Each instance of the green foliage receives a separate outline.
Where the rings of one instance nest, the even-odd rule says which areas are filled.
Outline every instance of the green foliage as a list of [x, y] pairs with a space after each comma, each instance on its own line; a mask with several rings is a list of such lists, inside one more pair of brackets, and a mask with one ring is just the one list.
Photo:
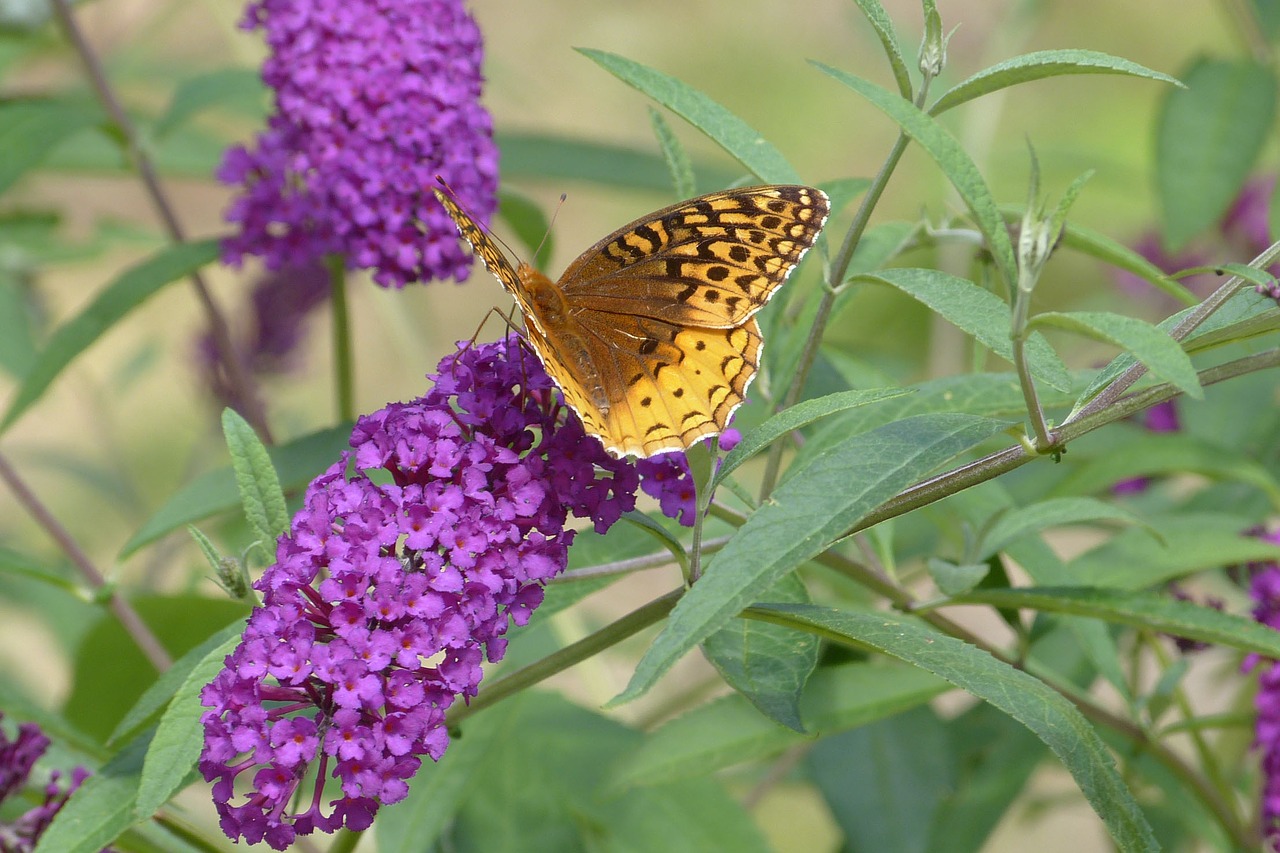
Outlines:
[[[382, 807], [360, 849], [633, 851], [831, 849], [963, 853], [988, 849], [993, 831], [1034, 833], [1059, 806], [1086, 804], [1116, 850], [1263, 848], [1248, 655], [1280, 660], [1280, 634], [1251, 618], [1249, 572], [1280, 568], [1280, 544], [1255, 534], [1280, 518], [1280, 307], [1271, 295], [1280, 246], [1253, 245], [1279, 218], [1280, 194], [1255, 177], [1276, 174], [1277, 2], [1224, 3], [1243, 46], [1144, 39], [1134, 49], [1177, 77], [1097, 49], [1019, 50], [1049, 4], [1024, 4], [1001, 31], [981, 34], [924, 0], [923, 17], [892, 19], [878, 0], [855, 0], [856, 27], [813, 21], [798, 48], [747, 25], [719, 43], [694, 26], [663, 21], [662, 50], [624, 57], [652, 33], [634, 8], [610, 12], [636, 28], [577, 30], [576, 12], [544, 4], [565, 40], [541, 40], [534, 54], [491, 56], [488, 93], [501, 154], [498, 219], [539, 265], [559, 254], [553, 198], [571, 189], [638, 212], [698, 193], [751, 182], [814, 184], [832, 201], [826, 230], [781, 292], [755, 315], [766, 343], [729, 452], [690, 451], [702, 515], [693, 534], [644, 499], [606, 533], [577, 530], [565, 574], [488, 669], [478, 695], [448, 707], [450, 745], [440, 762], [423, 761], [403, 802]], [[231, 316], [235, 342], [249, 275], [218, 265], [220, 237], [170, 241], [170, 223], [225, 204], [205, 187], [230, 144], [246, 144], [274, 99], [250, 63], [166, 56], [144, 30], [119, 29], [103, 79], [83, 77], [58, 17], [0, 1], [0, 366], [10, 391], [0, 426], [0, 478], [17, 498], [0, 529], [1, 712], [6, 726], [34, 720], [55, 741], [39, 770], [93, 771], [42, 838], [37, 852], [222, 850], [197, 761], [204, 744], [201, 693], [239, 643], [255, 590], [220, 597], [208, 581], [223, 568], [259, 577], [307, 484], [348, 451], [353, 427], [323, 410], [328, 384], [315, 365], [241, 390], [267, 410], [228, 405], [193, 374], [190, 335], [215, 310]], [[426, 350], [396, 351], [406, 338], [465, 337], [442, 285], [428, 285], [433, 324], [417, 324], [415, 293], [367, 294], [351, 276], [356, 376], [390, 383], [356, 390], [362, 411], [421, 392]], [[780, 783], [828, 816], [829, 844], [753, 805]], [[146, 330], [134, 311], [174, 282], [201, 275], [200, 286], [165, 295], [181, 308]], [[1215, 646], [1212, 696], [1199, 658], [1174, 652], [1171, 637]], [[1140, 422], [1148, 406], [1176, 404], [1179, 428], [1157, 433]], [[1066, 769], [1078, 791], [1041, 797], [1034, 776]], [[577, 109], [572, 125], [553, 113], [542, 80]], [[339, 797], [310, 770], [296, 796]], [[1099, 151], [1079, 141], [1099, 126], [1115, 145]], [[720, 258], [726, 246], [709, 236], [694, 251]], [[1151, 286], [1117, 294], [1116, 272]], [[1143, 231], [1175, 258], [1133, 246]], [[652, 322], [677, 323], [689, 296]], [[337, 334], [327, 359], [353, 362]], [[174, 205], [175, 185], [199, 191]]]

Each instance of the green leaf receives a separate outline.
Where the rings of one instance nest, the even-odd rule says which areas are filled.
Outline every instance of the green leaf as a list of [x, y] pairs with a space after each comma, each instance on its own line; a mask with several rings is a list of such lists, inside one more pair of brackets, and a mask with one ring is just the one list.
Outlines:
[[[505, 178], [524, 177], [547, 181], [581, 180], [611, 187], [648, 190], [665, 194], [670, 192], [671, 180], [667, 165], [661, 157], [649, 152], [575, 138], [523, 133], [497, 132], [494, 137], [502, 153], [502, 171]], [[696, 163], [695, 170], [701, 177], [701, 185], [720, 187], [729, 186], [741, 177], [741, 172], [714, 164]]]
[[1073, 332], [1123, 348], [1148, 367], [1152, 374], [1171, 383], [1195, 399], [1202, 399], [1204, 393], [1190, 358], [1168, 333], [1140, 319], [1108, 312], [1048, 312], [1031, 317], [1029, 327], [1053, 327]]
[[991, 571], [991, 567], [985, 563], [975, 563], [959, 564], [937, 558], [929, 558], [926, 564], [928, 572], [943, 595], [954, 596], [972, 589], [984, 580]]
[[801, 182], [798, 174], [778, 150], [757, 131], [710, 97], [675, 78], [644, 65], [608, 52], [578, 47], [579, 52], [624, 82], [640, 91], [680, 116], [705, 134], [756, 176], [766, 183], [796, 184]]
[[671, 173], [672, 183], [676, 197], [680, 199], [689, 198], [697, 194], [693, 166], [686, 150], [668, 124], [660, 111], [649, 106], [650, 121], [664, 159]]
[[879, 661], [820, 668], [810, 680], [801, 699], [802, 720], [809, 735], [802, 735], [764, 717], [741, 695], [725, 696], [700, 706], [659, 727], [616, 770], [612, 783], [617, 790], [700, 777], [730, 766], [765, 759], [812, 740], [892, 716], [922, 704], [950, 689], [946, 682], [924, 671], [892, 662]]
[[851, 438], [832, 447], [798, 470], [793, 469], [766, 504], [756, 511], [723, 550], [714, 555], [704, 575], [676, 605], [666, 625], [639, 664], [625, 692], [614, 703], [637, 697], [654, 684], [682, 655], [724, 625], [784, 575], [826, 549], [833, 542], [847, 534], [857, 521], [906, 487], [918, 481], [955, 456], [1003, 429], [1005, 423], [962, 414], [938, 414], [909, 418]]
[[1269, 288], [1276, 283], [1276, 277], [1265, 270], [1259, 269], [1245, 264], [1234, 262], [1187, 268], [1178, 272], [1179, 277], [1186, 277], [1201, 274], [1209, 274], [1219, 276], [1228, 274], [1240, 277], [1256, 287]]
[[[744, 696], [763, 714], [778, 723], [798, 732], [804, 732], [800, 707], [801, 694], [818, 661], [819, 645], [817, 638], [774, 625], [761, 624], [754, 620], [735, 620], [706, 639], [703, 644], [704, 653], [730, 686]], [[782, 577], [763, 597], [771, 602], [812, 603], [804, 584], [793, 574]]]
[[1077, 224], [1068, 224], [1063, 232], [1062, 241], [1063, 245], [1096, 258], [1116, 268], [1133, 274], [1145, 280], [1161, 291], [1185, 305], [1193, 305], [1199, 302], [1199, 297], [1133, 249], [1101, 233]]
[[143, 728], [150, 725], [159, 711], [167, 705], [193, 670], [213, 652], [239, 636], [244, 631], [245, 619], [237, 619], [185, 654], [152, 683], [121, 720], [106, 741], [109, 746], [138, 736]]
[[751, 613], [786, 624], [807, 626], [829, 639], [889, 654], [939, 676], [1012, 716], [1033, 732], [1059, 757], [1122, 851], [1157, 850], [1158, 845], [1130, 790], [1117, 772], [1112, 757], [1091, 725], [1065, 697], [1030, 675], [965, 642], [920, 625], [916, 620], [889, 612], [863, 613], [805, 605], [770, 605], [754, 608]]
[[73, 99], [33, 99], [24, 100], [0, 101], [0, 150], [5, 153], [0, 159], [0, 193], [7, 191], [28, 171], [42, 164], [49, 154], [70, 137], [85, 129], [105, 122], [105, 116], [92, 101]]
[[742, 441], [724, 457], [712, 481], [713, 488], [750, 458], [784, 435], [833, 414], [883, 400], [893, 399], [911, 393], [908, 389], [877, 389], [839, 392], [821, 397], [802, 401], [786, 410], [773, 416], [744, 435]]
[[910, 102], [864, 79], [818, 62], [810, 61], [818, 68], [861, 95], [891, 118], [933, 158], [966, 204], [977, 226], [986, 239], [994, 261], [1008, 287], [1012, 288], [1017, 280], [1017, 271], [1011, 239], [991, 192], [973, 161], [949, 132]]
[[152, 132], [157, 139], [162, 139], [203, 111], [224, 105], [248, 107], [259, 114], [263, 113], [267, 90], [257, 69], [233, 67], [218, 69], [187, 80], [178, 85], [166, 110], [154, 124]]
[[[1274, 300], [1247, 288], [1233, 296], [1183, 341], [1183, 348], [1190, 353], [1197, 353], [1222, 345], [1280, 329], [1280, 313]], [[1136, 362], [1128, 352], [1120, 354], [1095, 375], [1084, 392], [1080, 394], [1075, 406], [1077, 410], [1094, 397], [1114, 379]], [[1168, 334], [1196, 308], [1192, 305], [1164, 319], [1156, 327]]]
[[844, 835], [845, 851], [922, 851], [934, 812], [954, 787], [957, 769], [944, 724], [929, 707], [917, 707], [904, 713], [821, 740], [810, 751], [806, 762], [813, 780]]
[[890, 66], [901, 97], [906, 100], [912, 100], [913, 96], [910, 73], [901, 51], [896, 33], [891, 20], [878, 0], [854, 0], [868, 20], [880, 41]]
[[[28, 290], [21, 280], [21, 273], [0, 267], [0, 367], [12, 377], [20, 380], [31, 369], [37, 358], [32, 308]], [[8, 253], [9, 247], [0, 239], [0, 252]]]
[[82, 587], [53, 565], [35, 557], [0, 545], [0, 577], [7, 575], [36, 581], [71, 595], [81, 594]]
[[1169, 596], [1143, 592], [1131, 592], [1112, 589], [1072, 586], [1009, 589], [977, 590], [955, 598], [954, 603], [970, 603], [1085, 616], [1217, 645], [1221, 645], [1270, 658], [1280, 658], [1280, 632], [1249, 618], [1226, 613]]
[[1164, 517], [1149, 517], [1148, 521], [1158, 536], [1136, 529], [1123, 531], [1101, 545], [1077, 557], [1067, 565], [1068, 581], [1079, 585], [1126, 589], [1141, 589], [1201, 571], [1250, 562], [1280, 561], [1280, 546], [1242, 534], [1250, 522], [1234, 516], [1184, 513]]
[[[127, 542], [120, 553], [120, 559], [126, 558], [140, 548], [179, 528], [218, 513], [235, 509], [240, 503], [234, 472], [230, 466], [205, 473], [175, 493]], [[338, 459], [341, 452], [349, 447], [351, 424], [337, 426], [301, 437], [286, 444], [272, 447], [268, 454], [282, 486], [287, 491], [296, 491]]]
[[278, 537], [288, 529], [289, 518], [281, 485], [266, 448], [248, 423], [233, 409], [225, 408], [222, 415], [222, 427], [230, 456], [241, 501], [246, 517], [258, 540], [258, 547], [269, 563], [274, 556], [274, 545]]
[[1187, 240], [1217, 223], [1252, 171], [1262, 147], [1270, 135], [1275, 118], [1276, 78], [1266, 66], [1250, 60], [1198, 58], [1182, 76], [1188, 88], [1168, 93], [1158, 118], [1156, 148], [1156, 178], [1166, 239], [1174, 250], [1182, 246]]
[[216, 239], [201, 242], [168, 246], [148, 259], [124, 272], [105, 288], [77, 315], [56, 330], [24, 378], [0, 425], [0, 433], [8, 428], [41, 396], [68, 365], [110, 328], [164, 286], [219, 258], [219, 244]]
[[[951, 323], [972, 336], [997, 355], [1009, 362], [1013, 362], [1011, 315], [1009, 306], [997, 296], [972, 282], [938, 270], [926, 269], [897, 268], [861, 275], [861, 279], [883, 282], [897, 288], [928, 307]], [[1071, 388], [1071, 377], [1062, 361], [1041, 336], [1033, 335], [1027, 342], [1026, 351], [1028, 363], [1034, 375], [1058, 390], [1065, 391]]]
[[1090, 50], [1069, 49], [1037, 51], [1000, 62], [962, 81], [940, 97], [929, 109], [929, 114], [936, 115], [973, 99], [1017, 84], [1054, 77], [1078, 74], [1110, 74], [1153, 79], [1181, 86], [1177, 79], [1122, 58]]
[[236, 630], [220, 644], [208, 651], [189, 671], [164, 712], [148, 749], [138, 786], [135, 814], [140, 820], [149, 817], [183, 787], [189, 774], [194, 770], [203, 744], [203, 731], [200, 718], [204, 710], [200, 698], [201, 691], [224, 667], [224, 660], [241, 641], [239, 625]]
[[1001, 516], [984, 537], [978, 555], [983, 558], [1002, 550], [1010, 543], [1026, 535], [1053, 527], [1103, 521], [1110, 521], [1125, 524], [1143, 524], [1141, 520], [1125, 509], [1099, 500], [1083, 497], [1065, 497], [1045, 500], [1011, 510]]
[[147, 732], [132, 741], [109, 762], [88, 778], [59, 811], [40, 839], [35, 853], [98, 853], [137, 821], [134, 810], [144, 755], [150, 741], [151, 733]]

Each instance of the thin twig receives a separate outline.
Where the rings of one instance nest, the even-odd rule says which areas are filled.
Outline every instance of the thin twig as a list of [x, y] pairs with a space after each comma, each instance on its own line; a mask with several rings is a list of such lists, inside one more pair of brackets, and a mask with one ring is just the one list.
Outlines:
[[[186, 243], [185, 233], [160, 183], [156, 169], [140, 138], [137, 130], [108, 81], [102, 63], [85, 38], [72, 13], [67, 0], [51, 0], [52, 9], [64, 33], [83, 63], [89, 80], [109, 118], [125, 141], [125, 152], [137, 171], [146, 191], [172, 242], [177, 244]], [[245, 409], [244, 415], [265, 442], [272, 443], [262, 403], [258, 397], [250, 374], [232, 340], [229, 327], [202, 275], [196, 270], [190, 274], [190, 279], [208, 323], [218, 355], [226, 369], [228, 382]]]
[[[108, 586], [106, 579], [71, 535], [40, 501], [4, 456], [0, 453], [0, 476], [24, 508], [59, 546], [95, 592], [102, 590]], [[128, 602], [113, 589], [107, 601], [108, 606], [143, 653], [160, 673], [171, 667], [172, 660], [159, 641]]]

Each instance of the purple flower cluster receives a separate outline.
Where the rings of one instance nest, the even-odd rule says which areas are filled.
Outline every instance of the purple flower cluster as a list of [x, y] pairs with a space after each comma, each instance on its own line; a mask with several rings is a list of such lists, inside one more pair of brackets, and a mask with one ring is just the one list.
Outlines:
[[[256, 375], [283, 373], [294, 366], [304, 324], [309, 315], [328, 300], [331, 292], [328, 272], [320, 261], [315, 261], [300, 267], [283, 268], [260, 278], [253, 287], [248, 307], [248, 327], [238, 345], [241, 351], [242, 363]], [[243, 411], [243, 404], [226, 375], [224, 362], [219, 357], [211, 334], [206, 334], [198, 342], [198, 355], [212, 393], [224, 404]]]
[[[1259, 667], [1257, 694], [1255, 698], [1255, 744], [1262, 752], [1261, 766], [1263, 779], [1261, 799], [1261, 819], [1263, 832], [1273, 845], [1280, 843], [1280, 662], [1261, 659], [1258, 655], [1248, 655], [1243, 666], [1246, 671]], [[1260, 623], [1280, 631], [1280, 562], [1250, 564], [1250, 594], [1255, 603], [1252, 616]], [[1257, 534], [1266, 541], [1280, 545], [1280, 530], [1269, 532], [1262, 530]]]
[[[27, 853], [34, 850], [40, 837], [70, 796], [90, 774], [84, 767], [75, 767], [72, 772], [69, 784], [64, 791], [59, 784], [61, 774], [54, 770], [44, 788], [43, 801], [10, 822], [0, 822], [0, 849], [6, 853]], [[35, 723], [25, 723], [18, 726], [17, 737], [11, 741], [0, 727], [0, 802], [24, 788], [35, 764], [47, 750], [50, 740]]]
[[225, 260], [235, 264], [246, 255], [261, 255], [270, 269], [303, 265], [329, 254], [342, 254], [350, 268], [371, 268], [379, 285], [400, 287], [411, 281], [467, 276], [472, 254], [459, 246], [455, 228], [430, 191], [441, 174], [473, 215], [485, 223], [495, 207], [498, 156], [489, 115], [479, 103], [483, 49], [480, 31], [460, 0], [256, 0], [248, 6], [242, 26], [264, 30], [270, 55], [263, 67], [263, 81], [275, 91], [273, 115], [253, 146], [229, 149], [217, 177], [241, 188], [225, 216], [239, 231], [224, 243]]
[[[686, 526], [693, 526], [696, 510], [696, 488], [684, 453], [667, 453], [637, 461], [637, 468], [642, 477], [641, 489], [659, 502], [660, 512]], [[719, 436], [718, 448], [726, 453], [742, 440], [739, 431], [730, 427], [725, 429]]]
[[[415, 402], [393, 404], [358, 421], [351, 438], [352, 450], [308, 487], [302, 508], [277, 546], [276, 561], [255, 585], [265, 600], [251, 615], [241, 643], [203, 694], [205, 746], [200, 762], [228, 836], [283, 849], [299, 834], [368, 827], [379, 805], [403, 798], [424, 754], [438, 760], [449, 743], [444, 714], [457, 697], [476, 696], [483, 661], [502, 658], [509, 619], [522, 626], [543, 598], [543, 583], [564, 569], [574, 532], [565, 528], [569, 515], [591, 519], [601, 533], [634, 507], [640, 476], [634, 463], [611, 459], [563, 404], [539, 362], [513, 338], [462, 350], [441, 362], [433, 390]], [[296, 796], [308, 772], [316, 780], [313, 790]]]

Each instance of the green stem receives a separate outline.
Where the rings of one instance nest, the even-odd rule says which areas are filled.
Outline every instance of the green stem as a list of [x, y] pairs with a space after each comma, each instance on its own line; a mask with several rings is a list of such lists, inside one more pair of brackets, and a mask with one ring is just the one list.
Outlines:
[[655, 599], [594, 633], [534, 663], [494, 680], [467, 706], [457, 707], [449, 715], [449, 725], [453, 727], [469, 716], [554, 675], [618, 643], [665, 618], [686, 590], [680, 588]]
[[[1169, 333], [1175, 341], [1181, 342], [1233, 297], [1251, 283], [1239, 276], [1233, 276], [1212, 294], [1188, 313]], [[1140, 362], [1136, 362], [1086, 404], [1067, 418], [1063, 425], [1091, 416], [1104, 409], [1119, 398], [1147, 372], [1146, 366]], [[1280, 242], [1272, 244], [1249, 264], [1260, 269], [1267, 269], [1280, 255]]]
[[325, 259], [329, 275], [332, 299], [332, 339], [336, 412], [339, 422], [347, 422], [355, 420], [353, 364], [349, 310], [347, 295], [345, 262], [341, 255], [330, 255]]
[[[799, 399], [816, 358], [835, 303], [854, 253], [870, 221], [871, 216], [910, 141], [910, 136], [900, 133], [886, 159], [866, 193], [841, 246], [829, 267], [824, 291], [790, 385], [778, 410], [782, 411], [794, 405]], [[760, 491], [760, 502], [766, 500], [776, 484], [780, 472], [783, 444], [777, 441], [770, 449]], [[915, 100], [915, 105], [922, 108], [928, 92], [930, 79], [926, 77]]]
[[1036, 450], [1042, 453], [1048, 452], [1053, 446], [1053, 441], [1050, 435], [1034, 381], [1025, 354], [1025, 346], [1027, 338], [1027, 323], [1032, 291], [1019, 286], [1015, 288], [1014, 307], [1011, 324], [1012, 328], [1011, 342], [1013, 363], [1018, 376], [1027, 411], [1036, 439]]

